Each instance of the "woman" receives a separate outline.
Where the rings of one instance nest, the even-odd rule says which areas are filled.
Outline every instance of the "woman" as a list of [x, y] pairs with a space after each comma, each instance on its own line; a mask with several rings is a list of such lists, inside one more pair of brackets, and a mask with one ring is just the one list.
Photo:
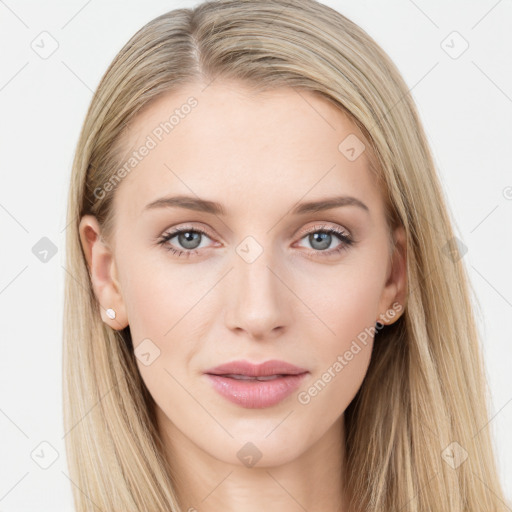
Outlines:
[[467, 279], [427, 141], [405, 83], [388, 57], [364, 31], [339, 13], [315, 1], [220, 0], [170, 12], [151, 21], [133, 36], [108, 68], [90, 105], [78, 144], [69, 195], [64, 366], [64, 395], [67, 453], [77, 510], [140, 511], [244, 510], [373, 511], [507, 511], [497, 474], [489, 433], [483, 369]]

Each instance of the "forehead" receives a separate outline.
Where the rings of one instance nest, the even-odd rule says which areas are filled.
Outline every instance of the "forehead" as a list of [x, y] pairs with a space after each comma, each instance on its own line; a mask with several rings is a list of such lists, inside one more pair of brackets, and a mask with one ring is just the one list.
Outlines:
[[234, 207], [243, 208], [297, 202], [303, 195], [307, 199], [337, 192], [379, 200], [379, 194], [369, 169], [366, 140], [356, 125], [345, 113], [327, 100], [311, 92], [287, 88], [258, 92], [238, 83], [215, 81], [211, 85], [194, 84], [161, 96], [144, 109], [132, 122], [124, 144], [129, 151], [123, 166], [134, 151], [138, 155], [119, 185], [115, 195], [118, 208], [128, 201], [133, 212], [141, 212], [147, 203], [168, 193], [193, 195], [222, 202], [229, 199]]

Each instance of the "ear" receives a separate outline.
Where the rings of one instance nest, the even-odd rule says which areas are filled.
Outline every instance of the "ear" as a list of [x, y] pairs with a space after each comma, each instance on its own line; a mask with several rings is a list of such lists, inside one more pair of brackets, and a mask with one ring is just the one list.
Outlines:
[[[117, 271], [113, 254], [110, 248], [101, 237], [101, 229], [95, 216], [85, 214], [81, 219], [79, 226], [79, 233], [83, 249], [87, 262], [94, 293], [99, 303], [102, 320], [115, 330], [123, 330], [128, 324], [125, 306], [117, 279]], [[115, 312], [115, 318], [111, 318], [106, 312], [110, 309]]]
[[402, 225], [394, 229], [392, 236], [395, 244], [391, 259], [389, 274], [379, 303], [379, 317], [377, 321], [385, 325], [393, 324], [402, 314], [404, 310], [407, 293], [407, 274], [406, 270], [407, 254], [407, 248], [405, 231]]

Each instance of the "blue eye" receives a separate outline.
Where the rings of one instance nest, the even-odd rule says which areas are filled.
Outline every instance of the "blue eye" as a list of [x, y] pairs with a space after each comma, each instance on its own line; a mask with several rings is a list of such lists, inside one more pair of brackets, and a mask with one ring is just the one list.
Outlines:
[[[312, 248], [311, 253], [315, 256], [329, 257], [338, 254], [342, 251], [347, 249], [354, 244], [354, 240], [344, 231], [338, 228], [328, 227], [321, 225], [314, 228], [302, 236], [300, 240], [307, 238]], [[159, 239], [157, 243], [163, 246], [168, 251], [179, 257], [190, 257], [198, 253], [203, 237], [210, 238], [206, 232], [200, 228], [184, 227], [165, 234]], [[331, 244], [333, 240], [333, 234], [340, 242], [334, 249], [326, 250]], [[178, 248], [169, 243], [173, 238], [177, 238], [177, 242], [183, 249]]]
[[[204, 230], [197, 228], [180, 228], [170, 233], [164, 234], [158, 242], [160, 244], [167, 250], [180, 257], [182, 256], [189, 257], [197, 252], [198, 245], [196, 241], [200, 242], [202, 237], [205, 236], [209, 238], [207, 234]], [[177, 236], [179, 243], [183, 246], [185, 250], [176, 249], [170, 244], [168, 242]]]
[[[349, 248], [354, 242], [352, 238], [342, 230], [337, 228], [327, 228], [324, 226], [315, 226], [313, 230], [308, 232], [302, 239], [307, 238], [309, 243], [313, 248], [315, 253], [319, 253], [326, 252], [325, 256], [329, 256], [340, 252]], [[338, 239], [340, 243], [333, 249], [329, 251], [326, 251], [333, 241], [333, 236]]]

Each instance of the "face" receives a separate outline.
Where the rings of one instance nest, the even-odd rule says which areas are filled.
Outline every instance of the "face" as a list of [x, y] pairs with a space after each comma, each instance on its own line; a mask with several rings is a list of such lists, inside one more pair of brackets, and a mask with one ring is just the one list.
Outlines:
[[[341, 111], [315, 94], [285, 88], [257, 94], [236, 83], [216, 81], [208, 87], [197, 85], [161, 97], [138, 116], [126, 141], [129, 147], [145, 154], [115, 190], [115, 232], [109, 248], [98, 239], [99, 228], [93, 217], [84, 217], [79, 228], [104, 322], [117, 330], [129, 324], [140, 374], [157, 405], [158, 424], [171, 444], [173, 438], [218, 460], [241, 465], [240, 449], [260, 451], [262, 465], [275, 465], [296, 459], [324, 436], [340, 427], [344, 412], [361, 385], [370, 361], [375, 322], [390, 323], [404, 290], [404, 261], [390, 250], [383, 198], [369, 169], [367, 150], [360, 153], [365, 137]], [[300, 377], [281, 377], [281, 384], [212, 377], [204, 373], [219, 365], [240, 360], [256, 364], [271, 360], [284, 361], [305, 371]], [[178, 108], [172, 130], [161, 128]], [[116, 310], [115, 321], [104, 314], [107, 307]], [[399, 245], [403, 243], [403, 231], [392, 233]], [[217, 390], [217, 385], [231, 395], [231, 400]], [[187, 196], [179, 202], [168, 198]], [[278, 394], [288, 385], [288, 394]]]

